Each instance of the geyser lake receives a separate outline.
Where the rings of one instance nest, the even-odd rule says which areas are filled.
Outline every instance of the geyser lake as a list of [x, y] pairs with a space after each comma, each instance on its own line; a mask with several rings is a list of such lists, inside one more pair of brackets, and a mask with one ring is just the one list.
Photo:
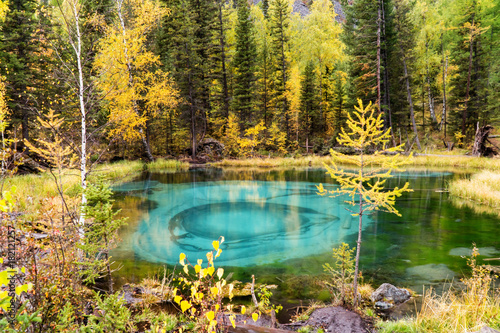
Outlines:
[[[351, 216], [344, 197], [331, 198], [317, 195], [316, 185], [322, 183], [329, 188], [338, 187], [322, 169], [260, 170], [205, 168], [173, 173], [145, 173], [134, 181], [115, 187], [117, 207], [123, 210], [120, 215], [128, 217], [128, 225], [121, 229], [119, 246], [110, 253], [121, 269], [114, 273], [117, 284], [128, 282], [138, 283], [142, 278], [157, 274], [162, 277], [164, 265], [170, 272], [178, 262], [180, 252], [184, 252], [193, 264], [198, 259], [206, 259], [206, 252], [211, 250], [212, 241], [224, 235], [223, 252], [216, 262], [216, 267], [224, 267], [227, 272], [233, 272], [232, 280], [251, 281], [251, 274], [256, 276], [257, 282], [278, 284], [280, 297], [290, 299], [327, 298], [317, 280], [324, 279], [323, 263], [332, 263], [332, 248], [345, 242], [354, 248], [357, 236], [358, 218]], [[422, 292], [423, 285], [441, 286], [445, 280], [458, 279], [469, 270], [463, 257], [469, 255], [473, 242], [479, 248], [482, 258], [500, 256], [499, 218], [493, 215], [479, 214], [466, 207], [457, 208], [444, 190], [448, 181], [465, 176], [448, 172], [420, 170], [397, 173], [387, 183], [387, 187], [403, 186], [407, 180], [414, 191], [397, 199], [396, 207], [403, 217], [381, 212], [374, 212], [364, 217], [361, 268], [365, 280], [376, 285], [387, 282]]]

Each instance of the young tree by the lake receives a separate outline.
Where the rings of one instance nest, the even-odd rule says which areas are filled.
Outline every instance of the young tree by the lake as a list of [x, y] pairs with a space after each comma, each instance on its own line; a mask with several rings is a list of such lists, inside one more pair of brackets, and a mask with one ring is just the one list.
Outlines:
[[[342, 154], [331, 150], [332, 166], [325, 164], [328, 173], [341, 187], [334, 190], [326, 190], [321, 183], [318, 187], [318, 194], [332, 196], [346, 195], [350, 198], [345, 202], [353, 206], [352, 214], [359, 218], [358, 233], [353, 287], [354, 297], [354, 307], [358, 305], [358, 294], [357, 289], [358, 285], [359, 265], [362, 237], [363, 216], [368, 212], [373, 210], [391, 213], [401, 216], [395, 207], [396, 197], [400, 197], [403, 193], [412, 191], [408, 182], [401, 188], [397, 187], [390, 189], [385, 188], [385, 183], [387, 179], [392, 177], [392, 171], [402, 171], [401, 167], [405, 162], [398, 159], [398, 154], [388, 158], [384, 153], [393, 153], [401, 150], [402, 146], [386, 148], [391, 139], [390, 129], [384, 130], [382, 115], [375, 116], [375, 109], [370, 102], [365, 108], [361, 100], [358, 100], [359, 106], [355, 107], [354, 116], [348, 115], [347, 125], [348, 130], [343, 129], [339, 136], [339, 143], [355, 149], [357, 155], [351, 156]], [[341, 163], [356, 165], [360, 169], [356, 171], [345, 171], [340, 167]], [[374, 154], [366, 157], [366, 151], [370, 148], [380, 148], [384, 150], [376, 150]]]

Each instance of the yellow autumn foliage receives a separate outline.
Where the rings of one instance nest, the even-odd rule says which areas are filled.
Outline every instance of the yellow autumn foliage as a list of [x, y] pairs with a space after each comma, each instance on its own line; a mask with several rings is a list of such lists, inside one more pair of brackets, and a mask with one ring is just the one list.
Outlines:
[[178, 93], [169, 74], [157, 68], [161, 67], [159, 57], [147, 49], [147, 35], [159, 22], [163, 17], [169, 14], [169, 10], [156, 1], [152, 0], [114, 0], [117, 18], [113, 24], [105, 26], [106, 35], [98, 45], [98, 52], [93, 66], [99, 74], [98, 86], [102, 94], [106, 107], [109, 111], [109, 120], [112, 125], [110, 136], [119, 135], [126, 140], [132, 140], [140, 137], [148, 117], [155, 117], [163, 110], [170, 110], [177, 104]]

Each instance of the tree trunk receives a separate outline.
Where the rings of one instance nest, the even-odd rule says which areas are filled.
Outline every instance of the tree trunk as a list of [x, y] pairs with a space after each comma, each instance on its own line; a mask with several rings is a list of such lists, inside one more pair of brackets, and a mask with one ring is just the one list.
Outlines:
[[387, 60], [387, 41], [385, 19], [385, 11], [384, 0], [381, 0], [382, 12], [382, 34], [384, 38], [385, 43], [384, 44], [384, 51], [382, 56], [384, 65], [384, 102], [383, 104], [387, 111], [385, 124], [388, 124], [391, 132], [392, 142], [393, 140], [393, 146], [396, 146], [396, 142], [393, 129], [392, 122], [392, 114], [389, 90], [389, 78]]
[[400, 46], [401, 52], [403, 56], [403, 63], [405, 79], [406, 82], [407, 96], [410, 108], [410, 116], [414, 133], [416, 137], [416, 141], [418, 149], [421, 149], [420, 141], [419, 141], [417, 128], [415, 120], [413, 104], [412, 100], [411, 91], [408, 72], [407, 68], [406, 59], [404, 55], [404, 51], [402, 46], [400, 42]]
[[79, 20], [80, 18], [76, 0], [71, 3], [71, 10], [75, 20], [76, 41], [70, 43], [73, 49], [77, 60], [78, 80], [78, 88], [79, 102], [81, 121], [81, 137], [80, 160], [80, 178], [82, 190], [81, 205], [82, 209], [80, 213], [78, 232], [81, 240], [85, 237], [84, 232], [85, 216], [83, 212], [83, 208], [87, 202], [85, 191], [87, 187], [87, 172], [86, 168], [87, 160], [87, 152], [86, 141], [87, 137], [86, 128], [86, 113], [84, 97], [84, 90], [83, 67], [81, 59], [82, 38], [79, 25]]
[[364, 167], [363, 162], [363, 147], [360, 153], [360, 178], [358, 191], [359, 197], [359, 216], [358, 235], [356, 251], [355, 264], [355, 268], [353, 284], [353, 305], [356, 309], [358, 305], [358, 281], [359, 269], [360, 251], [362, 239], [362, 226], [363, 204], [362, 190], [363, 186], [362, 182]]
[[477, 129], [476, 131], [474, 143], [472, 151], [472, 156], [478, 157], [487, 155], [486, 154], [486, 142], [490, 133], [493, 129], [493, 127], [489, 125], [484, 126], [480, 128], [479, 125], [479, 121], [477, 124]]
[[[446, 92], [446, 84], [447, 76], [448, 60], [448, 56], [446, 56], [446, 59], [443, 59], [443, 107], [440, 128], [444, 125], [444, 137], [446, 142], [446, 115], [447, 117], [446, 108], [447, 103]], [[444, 53], [443, 56], [444, 58]]]
[[378, 107], [378, 111], [380, 114], [381, 110], [381, 79], [380, 75], [381, 71], [381, 20], [382, 22], [381, 13], [381, 7], [380, 2], [384, 0], [378, 0], [378, 7], [377, 30], [377, 71], [376, 75], [377, 93], [377, 101], [376, 103]]
[[462, 135], [466, 136], [466, 123], [468, 115], [468, 110], [470, 95], [471, 77], [472, 73], [473, 55], [473, 51], [474, 29], [474, 17], [473, 17], [471, 26], [470, 30], [469, 47], [469, 64], [468, 69], [466, 89], [466, 93], [464, 105], [464, 109], [462, 115]]
[[220, 33], [220, 37], [219, 39], [221, 51], [222, 71], [223, 88], [224, 110], [224, 114], [227, 123], [229, 116], [229, 96], [227, 80], [226, 59], [225, 51], [224, 30], [222, 11], [222, 1], [219, 4], [219, 15]]

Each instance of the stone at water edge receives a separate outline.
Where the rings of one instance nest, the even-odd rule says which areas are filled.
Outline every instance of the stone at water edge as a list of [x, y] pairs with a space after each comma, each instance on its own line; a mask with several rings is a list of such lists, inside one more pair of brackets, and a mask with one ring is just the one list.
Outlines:
[[406, 289], [398, 288], [388, 283], [383, 283], [377, 290], [371, 294], [371, 301], [376, 302], [392, 303], [395, 305], [401, 304], [407, 301], [411, 298], [410, 292]]
[[481, 330], [474, 332], [470, 332], [473, 333], [500, 333], [500, 331], [494, 329], [487, 326], [484, 326]]

